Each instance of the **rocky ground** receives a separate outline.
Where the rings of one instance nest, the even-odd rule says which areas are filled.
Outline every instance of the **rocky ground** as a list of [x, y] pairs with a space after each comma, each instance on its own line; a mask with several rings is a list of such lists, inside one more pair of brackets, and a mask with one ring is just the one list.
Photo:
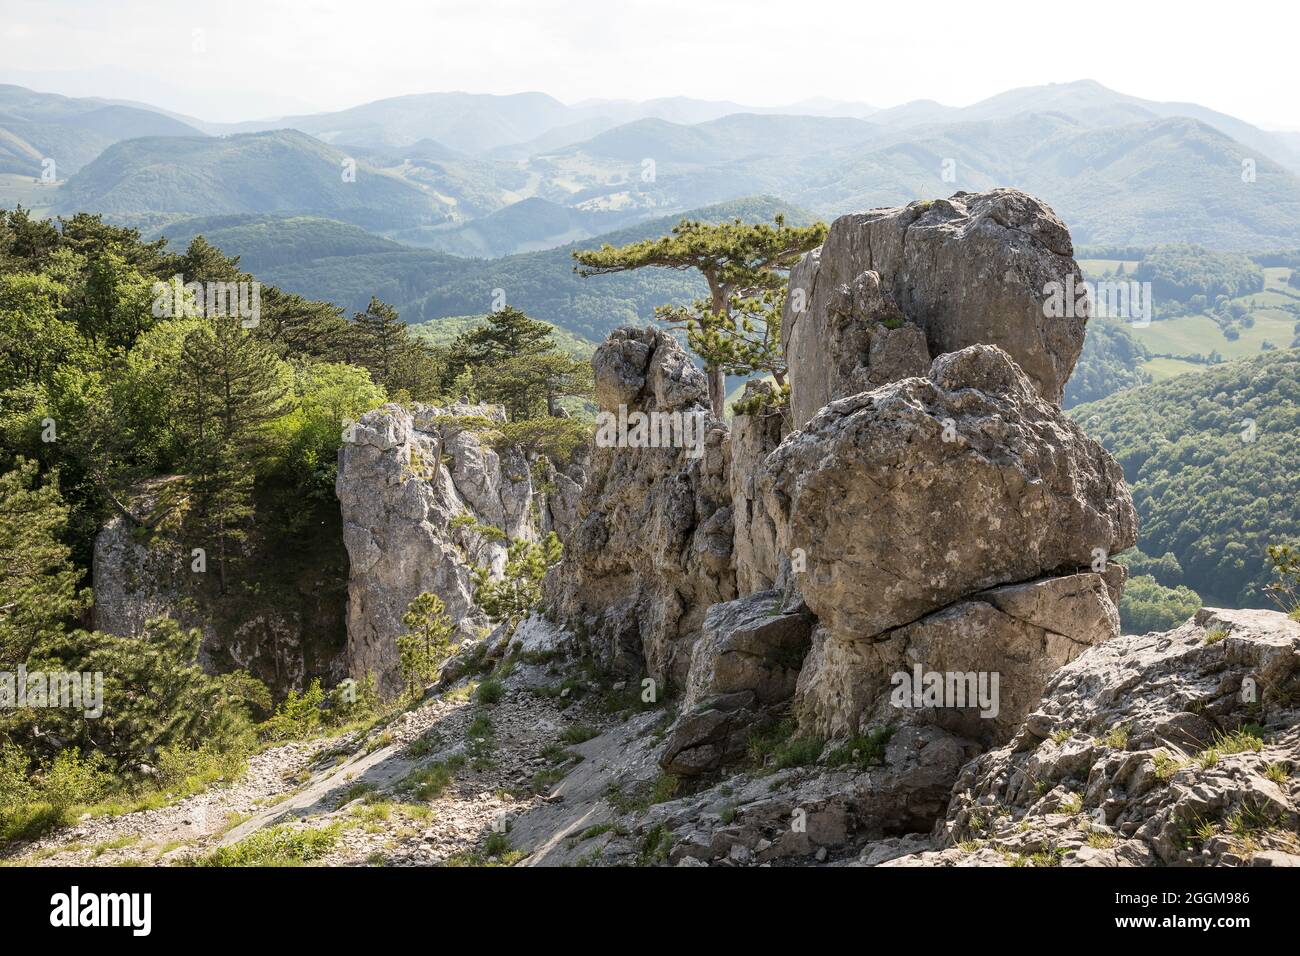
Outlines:
[[[587, 698], [587, 686], [553, 666], [516, 664], [497, 672], [502, 684], [501, 698], [487, 704], [475, 695], [482, 678], [465, 679], [365, 732], [274, 747], [253, 756], [240, 779], [157, 809], [81, 820], [78, 824], [12, 850], [4, 862], [10, 865], [182, 865], [201, 861], [213, 852], [281, 826], [291, 832], [309, 829], [331, 833], [327, 851], [312, 856], [311, 862], [327, 865], [427, 865], [498, 862], [484, 853], [492, 833], [507, 827], [512, 817], [545, 800], [552, 783], [577, 761], [566, 742], [587, 739], [616, 719]], [[514, 862], [518, 855], [500, 851], [501, 862]]]
[[83, 821], [14, 852], [6, 863], [52, 865], [181, 865], [263, 844], [270, 834], [328, 834], [302, 861], [322, 865], [1029, 866], [1300, 865], [1300, 624], [1272, 612], [1206, 610], [1174, 632], [1116, 639], [1089, 649], [1059, 671], [1009, 744], [982, 752], [959, 749], [937, 728], [903, 722], [880, 740], [802, 742], [782, 721], [751, 733], [748, 748], [717, 772], [691, 779], [663, 772], [682, 701], [644, 700], [641, 687], [610, 679], [556, 643], [564, 633], [535, 621], [525, 631], [544, 635], [547, 650], [470, 653], [457, 667], [479, 669], [364, 733], [276, 747], [254, 756], [242, 779], [159, 809]]

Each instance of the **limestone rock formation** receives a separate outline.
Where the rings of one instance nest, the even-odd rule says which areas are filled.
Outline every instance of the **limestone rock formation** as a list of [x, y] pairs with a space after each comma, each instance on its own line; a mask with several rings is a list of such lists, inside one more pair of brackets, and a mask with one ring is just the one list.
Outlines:
[[[825, 736], [843, 737], [908, 720], [936, 724], [985, 746], [1005, 742], [1030, 710], [1036, 707], [1044, 686], [1055, 671], [1090, 646], [1118, 637], [1117, 586], [1112, 588], [1104, 574], [1085, 572], [1075, 575], [1048, 577], [980, 592], [915, 621], [865, 640], [845, 639], [819, 627], [799, 681], [799, 707], [803, 725]], [[961, 676], [966, 707], [947, 700], [942, 707], [899, 707], [892, 694], [897, 687], [913, 693], [918, 672]], [[992, 707], [980, 704], [980, 690], [988, 692]], [[1109, 576], [1119, 578], [1123, 569], [1113, 564]]]
[[1088, 866], [1163, 865], [1300, 865], [1300, 785], [1294, 773], [1300, 748], [1300, 624], [1274, 611], [1206, 609], [1172, 632], [1120, 637], [1087, 650], [1053, 676], [1041, 701], [1009, 744], [981, 755], [963, 769], [945, 818], [934, 829], [940, 849], [895, 859], [890, 865], [1009, 865], [1028, 862]]
[[687, 679], [691, 646], [710, 606], [736, 597], [732, 555], [732, 522], [727, 430], [709, 411], [706, 378], [691, 362], [681, 345], [664, 330], [619, 328], [597, 350], [592, 360], [600, 410], [624, 421], [633, 414], [657, 415], [669, 438], [675, 421], [690, 441], [638, 442], [630, 431], [621, 446], [598, 443], [592, 453], [589, 478], [578, 506], [576, 527], [565, 542], [566, 556], [560, 572], [552, 578], [550, 598], [562, 618], [589, 636], [593, 653], [603, 663], [629, 673], [642, 671], [680, 685]]
[[[763, 460], [778, 447], [788, 430], [788, 410], [774, 405], [763, 405], [748, 413], [737, 412], [733, 417], [730, 433], [730, 480], [734, 533], [733, 545], [736, 580], [739, 595], [746, 595], [774, 587], [780, 581], [782, 568], [776, 526], [766, 511], [765, 503], [757, 485]], [[739, 405], [761, 399], [770, 399], [776, 388], [767, 380], [752, 380], [747, 383]]]
[[983, 589], [1090, 566], [1135, 543], [1136, 515], [1118, 463], [1053, 405], [1039, 396], [1023, 372], [997, 347], [982, 344], [938, 357], [927, 378], [910, 378], [831, 403], [766, 459], [760, 481], [769, 513], [775, 517], [781, 551], [806, 559], [806, 571], [796, 575], [799, 592], [822, 624], [842, 640], [863, 640], [908, 623]]
[[439, 595], [461, 638], [476, 638], [488, 628], [488, 620], [473, 602], [475, 566], [503, 570], [507, 541], [536, 536], [529, 517], [533, 494], [528, 464], [517, 450], [494, 451], [475, 431], [483, 421], [505, 420], [500, 406], [453, 405], [445, 408], [387, 405], [362, 417], [340, 449], [336, 490], [343, 518], [343, 536], [350, 559], [348, 618], [348, 670], [357, 679], [372, 671], [385, 689], [395, 688], [397, 659], [394, 638], [402, 632], [401, 618], [410, 602], [425, 590]]
[[704, 620], [701, 636], [693, 646], [680, 719], [672, 726], [661, 762], [667, 772], [687, 777], [712, 772], [744, 752], [750, 734], [769, 719], [772, 708], [792, 698], [808, 650], [813, 620], [807, 613], [783, 613], [781, 592], [772, 589], [713, 606]]
[[[1001, 346], [1018, 363], [1043, 397], [1058, 404], [1083, 344], [1086, 315], [1049, 317], [1045, 308], [1052, 282], [1073, 288], [1082, 281], [1067, 228], [1044, 203], [1015, 189], [997, 189], [982, 194], [958, 192], [953, 197], [839, 217], [832, 225], [824, 246], [805, 257], [792, 272], [783, 323], [792, 387], [793, 426], [800, 427], [828, 403], [878, 383], [887, 374], [910, 373], [921, 353], [908, 325], [919, 327], [933, 357], [981, 343]], [[877, 344], [876, 327], [897, 325], [898, 316], [905, 317], [898, 343], [887, 337]], [[860, 365], [865, 367], [865, 380], [853, 375]]]

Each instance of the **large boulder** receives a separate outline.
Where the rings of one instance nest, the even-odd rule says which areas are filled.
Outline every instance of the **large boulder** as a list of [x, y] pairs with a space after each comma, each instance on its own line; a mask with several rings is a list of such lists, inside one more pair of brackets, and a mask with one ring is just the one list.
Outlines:
[[[825, 736], [850, 736], [907, 719], [937, 725], [985, 746], [1004, 743], [1038, 702], [1050, 675], [1091, 646], [1118, 636], [1120, 627], [1116, 599], [1122, 568], [1113, 564], [1107, 574], [1088, 572], [1004, 586], [985, 591], [868, 640], [845, 639], [820, 628], [800, 678], [798, 706], [802, 727]], [[943, 679], [945, 691], [937, 703], [916, 698], [932, 674]], [[959, 699], [947, 697], [955, 690]]]
[[781, 607], [781, 593], [772, 589], [709, 608], [700, 637], [693, 647], [683, 709], [690, 709], [713, 695], [752, 690], [759, 704], [769, 705], [789, 699], [794, 693], [798, 676], [809, 647], [813, 620], [809, 614], [784, 612]]
[[440, 596], [460, 639], [479, 637], [489, 629], [489, 621], [474, 602], [475, 571], [481, 567], [498, 576], [504, 568], [507, 542], [536, 536], [530, 520], [532, 485], [528, 462], [514, 449], [497, 452], [478, 433], [485, 423], [505, 420], [501, 406], [455, 405], [447, 407], [387, 405], [365, 415], [351, 429], [340, 450], [336, 491], [343, 518], [343, 538], [350, 559], [347, 669], [357, 679], [374, 672], [383, 690], [392, 692], [400, 686], [395, 638], [403, 631], [401, 619], [411, 601], [425, 590]]
[[981, 590], [1099, 564], [1136, 541], [1136, 516], [1119, 464], [1039, 392], [1003, 350], [982, 344], [938, 357], [926, 378], [911, 378], [831, 403], [767, 457], [761, 482], [768, 512], [775, 517], [782, 552], [799, 554], [807, 569], [795, 577], [804, 601], [831, 633], [845, 640], [870, 639]]
[[833, 222], [824, 246], [807, 255], [792, 271], [783, 324], [791, 380], [794, 427], [800, 427], [829, 402], [880, 382], [887, 375], [915, 374], [921, 337], [934, 357], [978, 343], [999, 345], [1020, 365], [1043, 398], [1058, 403], [1083, 346], [1086, 315], [1052, 316], [1046, 305], [1054, 288], [1083, 288], [1068, 229], [1044, 203], [1015, 189], [997, 189], [977, 194], [958, 192], [953, 197], [843, 216]]
[[710, 772], [744, 752], [750, 734], [777, 706], [789, 700], [795, 691], [815, 622], [809, 614], [783, 612], [781, 591], [769, 590], [712, 606], [704, 619], [701, 636], [693, 645], [681, 715], [670, 730], [661, 761], [665, 771], [682, 777]]
[[[690, 667], [690, 649], [710, 606], [737, 596], [732, 560], [733, 532], [726, 425], [710, 413], [706, 379], [674, 337], [659, 328], [615, 330], [593, 355], [596, 393], [602, 417], [591, 458], [589, 477], [578, 504], [575, 527], [566, 541], [564, 563], [547, 580], [549, 602], [578, 632], [587, 635], [593, 654], [601, 663], [627, 673], [643, 672], [682, 685]], [[637, 438], [637, 419], [643, 414], [666, 429], [652, 425]], [[609, 428], [626, 440], [604, 440]]]

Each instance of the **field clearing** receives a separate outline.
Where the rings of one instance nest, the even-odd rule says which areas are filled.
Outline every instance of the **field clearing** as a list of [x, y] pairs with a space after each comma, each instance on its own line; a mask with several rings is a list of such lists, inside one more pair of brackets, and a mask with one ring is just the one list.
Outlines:
[[32, 211], [35, 218], [43, 218], [53, 215], [53, 208], [57, 200], [62, 183], [51, 185], [42, 184], [32, 176], [13, 173], [0, 174], [0, 209], [12, 209], [20, 205]]
[[1154, 382], [1160, 382], [1184, 374], [1199, 372], [1205, 370], [1208, 366], [1176, 359], [1156, 358], [1142, 364], [1142, 368], [1150, 374]]
[[[1265, 275], [1266, 283], [1266, 289], [1270, 289], [1287, 288], [1292, 269], [1288, 267], [1265, 267], [1263, 271]], [[1300, 290], [1291, 290], [1299, 292]]]
[[1133, 336], [1153, 352], [1174, 355], [1207, 355], [1216, 350], [1226, 358], [1241, 358], [1258, 354], [1265, 339], [1280, 348], [1288, 347], [1294, 336], [1293, 327], [1296, 321], [1293, 315], [1273, 309], [1261, 309], [1254, 312], [1254, 325], [1250, 328], [1241, 327], [1241, 336], [1233, 342], [1226, 339], [1216, 323], [1207, 315], [1194, 315], [1153, 322], [1147, 328], [1131, 328]]

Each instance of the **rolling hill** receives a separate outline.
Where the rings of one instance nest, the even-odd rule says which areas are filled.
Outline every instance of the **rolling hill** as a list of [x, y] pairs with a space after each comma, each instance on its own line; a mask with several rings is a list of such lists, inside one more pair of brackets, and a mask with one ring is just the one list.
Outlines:
[[1154, 559], [1171, 552], [1181, 567], [1181, 579], [1161, 584], [1185, 584], [1198, 592], [1206, 604], [1222, 606], [1269, 606], [1260, 588], [1270, 580], [1265, 558], [1265, 545], [1300, 540], [1300, 349], [1281, 349], [1252, 358], [1227, 362], [1200, 373], [1131, 389], [1076, 408], [1069, 413], [1086, 431], [1109, 449], [1123, 466], [1139, 516], [1139, 549]]
[[346, 154], [303, 133], [288, 129], [223, 137], [150, 137], [127, 140], [113, 145], [69, 180], [58, 202], [64, 212], [91, 210], [125, 220], [138, 213], [167, 213], [177, 217], [257, 213], [308, 214], [337, 219], [376, 230], [438, 222], [447, 218], [446, 205], [411, 182], [358, 164], [354, 181], [344, 181], [343, 171]]
[[193, 137], [203, 135], [199, 130], [183, 122], [147, 108], [35, 92], [18, 86], [0, 84], [0, 172], [40, 176], [44, 158], [54, 159], [56, 175], [61, 179], [77, 171], [115, 143], [137, 137]]
[[[200, 233], [229, 255], [238, 255], [242, 267], [290, 292], [333, 302], [349, 311], [363, 310], [373, 294], [396, 306], [406, 322], [414, 324], [442, 318], [481, 315], [492, 307], [495, 289], [503, 289], [507, 303], [589, 341], [599, 341], [620, 324], [650, 322], [656, 304], [687, 300], [703, 293], [703, 283], [694, 274], [658, 269], [584, 279], [574, 274], [571, 250], [609, 243], [617, 245], [667, 233], [682, 216], [676, 215], [638, 224], [588, 240], [541, 251], [493, 259], [463, 259], [432, 250], [415, 249], [386, 242], [353, 227], [306, 218], [282, 219], [251, 217], [176, 224], [163, 232], [173, 242], [183, 242]], [[807, 212], [767, 196], [691, 210], [690, 217], [715, 222], [736, 217], [749, 221], [767, 221], [780, 212], [793, 224], [813, 221]], [[284, 254], [289, 248], [302, 252], [291, 261]]]
[[[759, 194], [778, 195], [827, 219], [845, 212], [1002, 185], [1017, 186], [1043, 198], [1063, 217], [1079, 244], [1189, 242], [1247, 251], [1300, 245], [1300, 177], [1198, 120], [1180, 117], [1146, 120], [1119, 126], [1091, 127], [1063, 113], [1023, 113], [1012, 118], [894, 129], [857, 119], [740, 114], [689, 126], [653, 119], [635, 121], [524, 162], [406, 156], [396, 149], [367, 150], [357, 183], [342, 184], [337, 170], [346, 153], [301, 133], [285, 130], [212, 139], [140, 139], [116, 144], [69, 181], [55, 208], [96, 210], [131, 222], [133, 216], [208, 216], [244, 212], [273, 212], [344, 220], [414, 245], [473, 255], [500, 256], [587, 237], [642, 219]], [[1254, 160], [1254, 181], [1242, 181], [1243, 159]]]

